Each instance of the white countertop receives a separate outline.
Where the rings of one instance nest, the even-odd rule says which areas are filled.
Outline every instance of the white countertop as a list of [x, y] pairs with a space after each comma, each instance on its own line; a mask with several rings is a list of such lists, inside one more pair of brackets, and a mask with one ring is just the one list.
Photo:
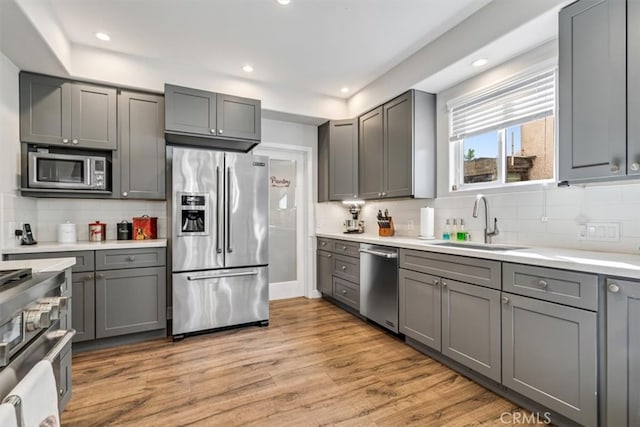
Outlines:
[[76, 259], [69, 257], [67, 258], [32, 259], [30, 260], [0, 261], [0, 270], [31, 268], [34, 273], [47, 272], [62, 271], [76, 264]]
[[78, 251], [91, 250], [124, 249], [159, 247], [167, 247], [167, 239], [155, 239], [153, 240], [109, 240], [100, 242], [80, 241], [76, 243], [64, 244], [53, 242], [39, 242], [34, 245], [26, 245], [7, 248], [2, 248], [2, 254], [23, 254], [30, 253], [53, 252]]
[[[368, 234], [317, 233], [317, 237], [323, 237], [365, 243], [384, 245], [401, 248], [420, 250], [441, 253], [533, 265], [563, 269], [636, 279], [640, 279], [640, 255], [621, 253], [599, 252], [560, 248], [540, 247], [528, 247], [524, 249], [499, 251], [493, 251], [456, 247], [437, 246], [433, 244], [447, 242], [443, 240], [424, 240], [408, 237], [380, 237], [376, 235]], [[467, 242], [471, 244], [478, 242]]]

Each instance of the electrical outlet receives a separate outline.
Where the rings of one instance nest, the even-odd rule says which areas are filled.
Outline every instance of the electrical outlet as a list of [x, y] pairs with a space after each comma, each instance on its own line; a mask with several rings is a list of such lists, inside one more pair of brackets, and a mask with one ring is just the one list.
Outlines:
[[620, 241], [620, 223], [588, 223], [580, 226], [578, 236], [579, 240], [598, 241]]
[[412, 220], [408, 220], [407, 226], [407, 230], [413, 230], [414, 228], [414, 221]]

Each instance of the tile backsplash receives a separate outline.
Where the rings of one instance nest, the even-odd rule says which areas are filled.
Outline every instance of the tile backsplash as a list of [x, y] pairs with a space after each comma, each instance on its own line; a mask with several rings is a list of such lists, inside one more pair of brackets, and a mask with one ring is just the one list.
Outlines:
[[38, 199], [22, 197], [7, 193], [2, 193], [3, 226], [2, 247], [9, 247], [15, 244], [13, 236], [15, 228], [19, 228], [23, 222], [31, 223], [36, 240], [42, 242], [53, 242], [57, 240], [57, 229], [58, 225], [67, 221], [76, 224], [77, 236], [78, 241], [88, 241], [88, 224], [98, 220], [107, 224], [107, 239], [116, 239], [116, 224], [123, 220], [131, 221], [134, 216], [147, 215], [158, 218], [158, 236], [162, 238], [167, 237], [167, 225], [166, 202], [162, 201], [141, 201], [86, 199], [54, 199], [42, 198]]
[[[500, 234], [492, 239], [496, 243], [558, 247], [613, 252], [640, 253], [640, 184], [616, 184], [600, 186], [573, 186], [566, 188], [547, 187], [535, 190], [524, 190], [486, 195], [489, 205], [490, 218], [497, 217]], [[419, 208], [426, 206], [435, 207], [435, 237], [441, 236], [446, 218], [463, 218], [473, 241], [483, 241], [484, 217], [482, 210], [478, 218], [472, 218], [472, 210], [477, 193], [467, 193], [459, 196], [430, 199], [407, 199], [369, 202], [364, 205], [362, 212], [367, 234], [377, 234], [376, 213], [378, 209], [388, 209], [396, 224], [396, 236], [418, 236], [420, 224]], [[348, 213], [341, 203], [330, 202], [316, 204], [316, 232], [342, 232], [342, 220], [348, 218]], [[603, 222], [620, 224], [620, 240], [612, 242], [579, 240], [580, 226], [589, 222]]]

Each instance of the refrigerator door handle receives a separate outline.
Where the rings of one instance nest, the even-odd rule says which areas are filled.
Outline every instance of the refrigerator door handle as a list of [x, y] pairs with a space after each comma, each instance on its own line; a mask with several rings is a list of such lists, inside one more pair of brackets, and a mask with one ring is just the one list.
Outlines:
[[227, 202], [226, 206], [227, 210], [226, 220], [227, 224], [227, 252], [233, 252], [232, 241], [232, 226], [231, 222], [232, 204], [232, 170], [229, 166], [227, 169]]
[[221, 211], [222, 207], [221, 198], [221, 177], [220, 168], [219, 165], [216, 169], [216, 177], [217, 181], [216, 186], [217, 186], [216, 203], [216, 253], [222, 253], [222, 234], [223, 228], [221, 222]]
[[253, 270], [251, 271], [242, 272], [228, 273], [224, 273], [215, 275], [197, 276], [187, 276], [187, 280], [190, 281], [214, 279], [233, 277], [252, 276], [258, 275], [258, 270]]

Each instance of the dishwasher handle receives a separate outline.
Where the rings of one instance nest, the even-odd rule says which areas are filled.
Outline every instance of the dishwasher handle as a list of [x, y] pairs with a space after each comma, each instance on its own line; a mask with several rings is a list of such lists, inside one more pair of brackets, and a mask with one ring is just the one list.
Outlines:
[[380, 257], [383, 257], [389, 259], [394, 259], [398, 257], [397, 252], [387, 252], [368, 249], [362, 249], [363, 248], [359, 249], [359, 253], [364, 253]]

